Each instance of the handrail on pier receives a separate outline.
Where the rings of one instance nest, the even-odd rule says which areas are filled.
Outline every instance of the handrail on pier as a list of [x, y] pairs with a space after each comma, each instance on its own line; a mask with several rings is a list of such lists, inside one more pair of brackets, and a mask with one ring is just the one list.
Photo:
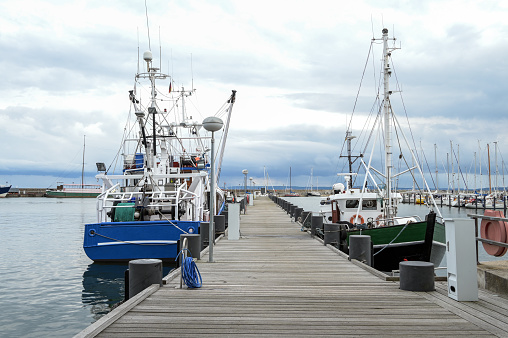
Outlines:
[[508, 248], [508, 243], [494, 241], [492, 240], [482, 238], [478, 236], [478, 219], [487, 220], [499, 221], [508, 222], [508, 218], [488, 216], [476, 214], [467, 214], [467, 216], [475, 220], [475, 228], [476, 250], [476, 255], [477, 263], [479, 263], [478, 252], [478, 242], [486, 243], [489, 244], [501, 247]]

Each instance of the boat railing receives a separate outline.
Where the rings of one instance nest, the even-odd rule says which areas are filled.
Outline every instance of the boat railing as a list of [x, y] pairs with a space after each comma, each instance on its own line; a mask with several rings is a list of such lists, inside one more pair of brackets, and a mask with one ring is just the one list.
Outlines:
[[475, 228], [476, 250], [476, 255], [477, 263], [479, 263], [478, 251], [478, 247], [479, 243], [480, 242], [500, 247], [507, 248], [508, 248], [508, 243], [496, 241], [488, 239], [483, 238], [478, 236], [478, 220], [488, 220], [495, 221], [508, 222], [508, 218], [502, 217], [487, 216], [483, 215], [475, 214], [467, 214], [467, 216], [475, 220]]
[[179, 202], [184, 201], [190, 201], [195, 207], [199, 208], [199, 204], [195, 200], [198, 195], [195, 193], [186, 189], [186, 183], [184, 183], [175, 190], [141, 191], [136, 191], [124, 192], [118, 191], [119, 184], [116, 184], [98, 196], [98, 220], [106, 221], [106, 216], [105, 211], [117, 208], [126, 208], [132, 206], [118, 205], [118, 203], [126, 203], [138, 200], [139, 201], [148, 198], [149, 203], [143, 206], [150, 208], [160, 208], [175, 207], [175, 214], [178, 214]]
[[418, 222], [422, 221], [421, 217], [417, 215], [412, 215], [410, 216], [398, 216], [391, 218], [392, 220], [405, 219], [413, 218], [417, 220]]

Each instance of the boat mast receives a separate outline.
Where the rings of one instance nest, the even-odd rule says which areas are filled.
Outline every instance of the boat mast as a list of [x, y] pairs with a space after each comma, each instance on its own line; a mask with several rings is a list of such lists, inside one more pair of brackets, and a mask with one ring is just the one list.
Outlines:
[[291, 177], [291, 165], [290, 168], [289, 178], [290, 190], [290, 195], [292, 192]]
[[[351, 135], [352, 133], [351, 131], [347, 131], [346, 137], [347, 141], [348, 160], [349, 168], [349, 173], [352, 174], [352, 164], [353, 164], [351, 152], [351, 140], [356, 137]], [[353, 185], [353, 178], [351, 174], [350, 176], [350, 180], [348, 181], [348, 185], [349, 185], [348, 189], [352, 189]]]
[[476, 195], [477, 185], [476, 179], [477, 171], [477, 163], [476, 152], [474, 152], [475, 171], [474, 176], [474, 191]]
[[313, 168], [311, 168], [310, 183], [310, 190], [312, 193], [313, 187]]
[[390, 96], [391, 92], [389, 86], [389, 79], [391, 74], [391, 70], [389, 60], [391, 53], [388, 47], [388, 29], [384, 28], [382, 31], [383, 35], [382, 39], [383, 39], [384, 86], [383, 105], [384, 121], [385, 143], [385, 164], [386, 186], [386, 190], [385, 203], [386, 219], [393, 218], [396, 214], [396, 207], [392, 199], [391, 194], [392, 186], [391, 182], [393, 165], [392, 164], [391, 125], [391, 113]]
[[451, 166], [451, 172], [452, 176], [451, 181], [451, 190], [453, 194], [455, 191], [455, 182], [454, 165], [454, 158], [453, 153], [454, 155], [452, 142], [450, 139], [450, 154], [451, 160], [450, 158]]
[[84, 186], [84, 168], [85, 152], [85, 139], [86, 135], [84, 135], [83, 153], [82, 162], [82, 168], [81, 183], [81, 187], [83, 190]]
[[497, 156], [497, 152], [498, 150], [497, 145], [497, 141], [494, 142], [495, 148], [495, 182], [494, 191], [497, 192], [498, 182], [498, 171]]
[[[460, 182], [461, 174], [462, 176], [460, 165], [460, 146], [461, 145], [457, 144], [457, 184], [458, 194], [460, 194], [461, 190], [461, 186]], [[460, 199], [458, 202], [460, 203]]]
[[267, 193], [267, 177], [266, 166], [262, 167], [264, 168], [264, 175], [265, 189], [265, 193]]
[[357, 156], [352, 156], [351, 153], [351, 140], [355, 138], [356, 138], [356, 136], [352, 136], [352, 133], [349, 129], [346, 133], [347, 152], [347, 156], [340, 156], [340, 158], [344, 157], [348, 157], [349, 173], [350, 173], [348, 182], [347, 183], [347, 189], [352, 189], [353, 187], [353, 174], [352, 176], [353, 171], [352, 164], [359, 158], [364, 156], [361, 154]]
[[490, 148], [488, 143], [487, 144], [488, 165], [488, 169], [489, 187], [489, 194], [493, 193], [492, 192], [491, 179], [491, 174], [490, 157]]
[[436, 185], [436, 192], [439, 191], [438, 176], [438, 171], [437, 154], [437, 144], [434, 144], [435, 156], [435, 169]]

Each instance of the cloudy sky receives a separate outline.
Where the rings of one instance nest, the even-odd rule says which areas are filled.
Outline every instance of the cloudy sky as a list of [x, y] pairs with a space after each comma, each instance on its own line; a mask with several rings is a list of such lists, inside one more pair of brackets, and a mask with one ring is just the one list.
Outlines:
[[[221, 183], [236, 187], [243, 182], [242, 169], [247, 169], [257, 186], [264, 184], [263, 172], [265, 167], [273, 185], [287, 185], [291, 166], [293, 185], [306, 186], [311, 169], [320, 186], [329, 186], [337, 181], [336, 173], [345, 170], [340, 157], [348, 119], [352, 113], [372, 38], [380, 38], [382, 27], [387, 27], [401, 49], [393, 52], [393, 65], [397, 76], [392, 78], [392, 86], [402, 90], [403, 105], [395, 106], [400, 119], [409, 119], [415, 144], [424, 150], [430, 170], [434, 173], [436, 156], [440, 174], [440, 186], [446, 186], [446, 170], [451, 141], [463, 172], [474, 172], [474, 152], [482, 161], [486, 172], [487, 144], [490, 144], [493, 168], [495, 141], [498, 149], [498, 172], [503, 173], [503, 155], [508, 158], [507, 135], [508, 45], [508, 3], [493, 1], [281, 1], [147, 1], [150, 46], [144, 0], [92, 1], [23, 1], [0, 2], [1, 97], [0, 106], [0, 184], [8, 183], [20, 187], [53, 187], [59, 182], [79, 181], [83, 141], [86, 134], [86, 160], [87, 183], [94, 183], [95, 162], [110, 162], [117, 152], [129, 106], [126, 93], [133, 87], [139, 50], [151, 49], [158, 60], [159, 46], [162, 51], [162, 69], [173, 75], [176, 84], [197, 87], [195, 108], [200, 119], [214, 114], [235, 88], [237, 93], [225, 156]], [[375, 96], [374, 79], [380, 75], [378, 54], [368, 62], [376, 66], [378, 71], [366, 70], [354, 116], [353, 133], [360, 133]]]

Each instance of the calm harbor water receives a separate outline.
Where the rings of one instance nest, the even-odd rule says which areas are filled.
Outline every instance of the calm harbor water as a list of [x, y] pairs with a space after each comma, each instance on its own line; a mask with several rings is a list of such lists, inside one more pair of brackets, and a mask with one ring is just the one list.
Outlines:
[[[0, 230], [2, 234], [0, 249], [0, 305], [3, 314], [0, 318], [0, 337], [69, 337], [79, 332], [108, 312], [116, 304], [123, 300], [124, 292], [124, 282], [123, 277], [127, 264], [95, 264], [85, 255], [82, 246], [84, 224], [95, 221], [95, 199], [8, 198], [0, 199]], [[312, 197], [306, 198], [287, 198], [307, 210], [319, 211], [319, 198]], [[400, 209], [400, 214], [416, 214], [423, 217], [427, 209], [421, 206], [403, 204]], [[465, 217], [471, 210], [442, 207], [443, 217]], [[480, 261], [503, 259], [486, 255], [480, 245]], [[172, 267], [164, 267], [164, 274], [168, 273]]]
[[[73, 336], [105, 314], [116, 304], [124, 299], [124, 272], [127, 268], [127, 264], [94, 264], [85, 254], [82, 247], [84, 224], [95, 221], [95, 199], [10, 198], [1, 198], [0, 203], [0, 230], [2, 234], [0, 249], [0, 305], [3, 314], [0, 318], [0, 337], [66, 337]], [[164, 273], [170, 272], [166, 266]]]

